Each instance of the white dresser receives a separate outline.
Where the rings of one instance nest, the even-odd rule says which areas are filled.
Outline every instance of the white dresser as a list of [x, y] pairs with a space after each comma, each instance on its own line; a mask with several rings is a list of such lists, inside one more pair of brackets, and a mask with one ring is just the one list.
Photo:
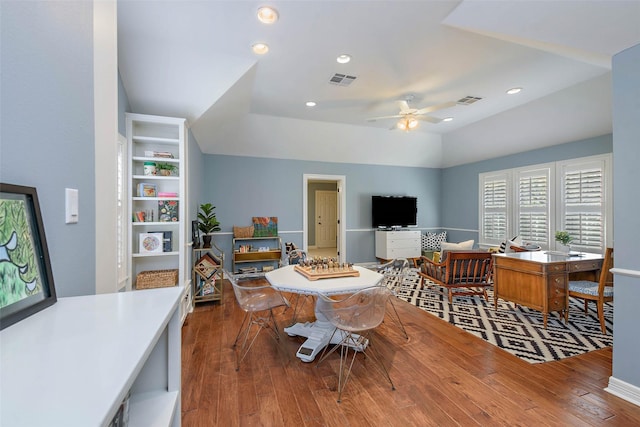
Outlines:
[[388, 260], [398, 258], [416, 258], [421, 256], [421, 233], [418, 229], [417, 231], [404, 230], [402, 231], [375, 231], [375, 254], [376, 258]]

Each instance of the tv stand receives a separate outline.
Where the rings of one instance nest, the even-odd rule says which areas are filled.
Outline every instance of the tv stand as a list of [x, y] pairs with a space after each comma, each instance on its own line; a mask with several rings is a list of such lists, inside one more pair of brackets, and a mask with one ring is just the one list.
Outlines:
[[389, 260], [399, 258], [417, 258], [421, 256], [421, 232], [418, 230], [377, 230], [375, 233], [375, 256], [380, 259]]

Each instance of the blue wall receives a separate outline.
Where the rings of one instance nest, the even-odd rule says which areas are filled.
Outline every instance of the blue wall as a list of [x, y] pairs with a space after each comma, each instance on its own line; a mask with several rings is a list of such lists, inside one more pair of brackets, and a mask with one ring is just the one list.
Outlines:
[[[0, 55], [1, 94], [0, 181], [8, 183], [30, 186], [37, 188], [50, 255], [56, 290], [60, 297], [95, 293], [95, 188], [94, 167], [93, 31], [93, 2], [32, 2], [2, 1], [0, 14], [2, 47]], [[65, 188], [79, 189], [79, 223], [66, 225], [64, 203]]]
[[202, 203], [207, 201], [217, 206], [216, 213], [223, 230], [215, 239], [216, 243], [224, 249], [230, 269], [232, 229], [233, 225], [246, 226], [251, 224], [252, 216], [277, 216], [279, 224], [279, 233], [284, 241], [292, 241], [302, 247], [303, 209], [303, 174], [337, 175], [346, 177], [346, 259], [350, 262], [363, 262], [374, 261], [374, 235], [371, 225], [371, 195], [377, 194], [418, 196], [418, 219], [419, 229], [436, 228], [441, 222], [439, 205], [441, 171], [437, 169], [399, 167], [270, 159], [212, 155], [205, 155], [204, 165]]
[[612, 134], [599, 137], [540, 149], [469, 164], [444, 169], [442, 175], [442, 198], [440, 202], [441, 210], [442, 228], [448, 230], [448, 241], [461, 241], [473, 238], [478, 244], [479, 228], [479, 184], [478, 177], [479, 173], [494, 171], [594, 155], [609, 153], [613, 151]]
[[[634, 271], [636, 275], [640, 274], [640, 260], [638, 256], [638, 243], [640, 239], [640, 206], [638, 186], [640, 182], [640, 169], [637, 161], [640, 156], [640, 44], [615, 56], [613, 60], [613, 69], [614, 165], [614, 251], [615, 267]], [[638, 305], [640, 301], [640, 279], [616, 274], [615, 279], [613, 377], [634, 385], [640, 389], [640, 346], [638, 342], [638, 327], [640, 320]], [[636, 398], [640, 395], [636, 389]]]

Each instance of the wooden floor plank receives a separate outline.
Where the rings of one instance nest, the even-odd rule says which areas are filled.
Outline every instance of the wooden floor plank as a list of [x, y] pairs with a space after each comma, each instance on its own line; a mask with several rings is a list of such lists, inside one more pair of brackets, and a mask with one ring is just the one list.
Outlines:
[[[182, 422], [183, 426], [388, 426], [485, 426], [517, 425], [564, 426], [617, 426], [640, 425], [640, 408], [604, 391], [611, 373], [612, 350], [608, 348], [558, 361], [532, 365], [403, 301], [394, 302], [409, 335], [407, 341], [396, 325], [388, 316], [372, 337], [372, 345], [379, 353], [397, 389], [393, 391], [383, 375], [359, 354], [340, 404], [337, 400], [338, 353], [332, 355], [322, 364], [304, 363], [294, 356], [304, 338], [282, 335], [278, 344], [263, 330], [239, 371], [235, 371], [236, 355], [232, 345], [244, 314], [236, 304], [230, 284], [226, 281], [223, 302], [199, 304], [188, 317], [182, 330]], [[277, 311], [277, 319], [281, 328], [290, 323], [293, 309]], [[299, 318], [313, 320], [313, 304], [308, 300]]]

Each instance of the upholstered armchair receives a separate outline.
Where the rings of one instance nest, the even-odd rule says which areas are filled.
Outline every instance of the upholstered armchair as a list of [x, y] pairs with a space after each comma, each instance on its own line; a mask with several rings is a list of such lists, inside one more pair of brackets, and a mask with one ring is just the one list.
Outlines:
[[421, 257], [421, 264], [419, 272], [421, 286], [425, 287], [425, 278], [440, 287], [446, 288], [449, 302], [452, 303], [453, 295], [482, 295], [488, 301], [486, 288], [493, 285], [492, 277], [493, 261], [491, 253], [482, 251], [450, 251], [445, 254], [442, 262], [437, 263], [426, 257]]

